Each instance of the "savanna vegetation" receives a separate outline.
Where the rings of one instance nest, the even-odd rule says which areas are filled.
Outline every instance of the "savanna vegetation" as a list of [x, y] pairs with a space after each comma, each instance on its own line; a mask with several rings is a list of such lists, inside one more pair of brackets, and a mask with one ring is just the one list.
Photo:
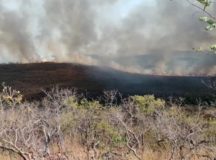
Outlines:
[[[194, 106], [184, 104], [184, 99], [174, 100], [171, 98], [167, 101], [157, 98], [152, 95], [137, 95], [124, 98], [116, 91], [105, 91], [102, 97], [97, 100], [89, 100], [84, 96], [77, 93], [76, 90], [55, 88], [50, 91], [43, 91], [46, 95], [41, 101], [25, 101], [21, 93], [4, 84], [0, 95], [0, 150], [1, 154], [0, 159], [5, 160], [90, 160], [190, 160], [216, 160], [216, 110], [214, 104], [210, 107], [198, 100], [198, 105]], [[213, 30], [216, 26], [215, 18], [211, 13], [206, 10], [212, 2], [208, 0], [196, 0], [204, 7], [202, 8], [193, 3], [191, 4], [203, 10], [208, 16], [199, 18], [208, 24], [206, 30]], [[211, 45], [210, 49], [215, 51], [215, 45]]]
[[96, 100], [87, 100], [84, 96], [77, 94], [76, 90], [55, 88], [48, 92], [44, 91], [46, 95], [42, 101], [27, 102], [23, 100], [21, 93], [8, 86], [4, 85], [0, 95], [0, 147], [1, 155], [0, 159], [5, 160], [80, 160], [159, 160], [178, 160], [205, 159], [214, 160], [216, 157], [216, 109], [213, 107], [207, 107], [200, 102], [198, 106], [187, 106], [183, 104], [183, 99], [172, 101], [172, 99], [166, 102], [151, 95], [138, 96], [133, 96], [126, 98], [121, 98], [121, 94], [116, 91], [105, 91], [103, 96]]

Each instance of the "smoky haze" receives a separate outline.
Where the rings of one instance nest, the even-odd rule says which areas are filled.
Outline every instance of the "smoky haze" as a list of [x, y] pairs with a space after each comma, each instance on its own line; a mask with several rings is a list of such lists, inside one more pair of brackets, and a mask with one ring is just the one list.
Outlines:
[[203, 55], [192, 53], [192, 48], [196, 48], [201, 47], [205, 48], [216, 42], [215, 32], [208, 32], [204, 30], [205, 25], [198, 21], [198, 17], [203, 14], [185, 1], [156, 0], [154, 4], [148, 5], [146, 1], [142, 1], [133, 7], [122, 9], [124, 5], [125, 0], [108, 0], [106, 1], [96, 0], [31, 0], [27, 1], [23, 0], [18, 1], [14, 0], [0, 0], [0, 47], [1, 51], [0, 60], [1, 63], [14, 62], [19, 62], [24, 63], [46, 61], [69, 62], [93, 65], [107, 66], [126, 71], [132, 72], [154, 74], [181, 74], [215, 75], [216, 71], [216, 57], [208, 54]]

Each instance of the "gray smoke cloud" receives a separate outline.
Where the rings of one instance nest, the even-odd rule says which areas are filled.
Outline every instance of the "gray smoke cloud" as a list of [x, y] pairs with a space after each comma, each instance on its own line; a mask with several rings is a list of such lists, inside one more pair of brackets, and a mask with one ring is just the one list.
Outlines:
[[[198, 21], [198, 17], [203, 14], [185, 1], [155, 0], [154, 6], [148, 6], [144, 0], [128, 11], [122, 10], [119, 4], [124, 5], [124, 0], [108, 0], [106, 1], [96, 0], [29, 0], [28, 2], [23, 0], [18, 2], [14, 0], [0, 0], [0, 50], [1, 48], [0, 62], [26, 62], [45, 61], [72, 62], [85, 64], [109, 66], [121, 70], [140, 73], [169, 74], [208, 74], [212, 75], [216, 74], [216, 61], [209, 63], [211, 59], [216, 60], [215, 56], [206, 54], [206, 56], [199, 56], [197, 61], [197, 54], [191, 53], [192, 48], [207, 47], [209, 44], [216, 43], [216, 38], [214, 32], [208, 32], [204, 30], [205, 25]], [[216, 8], [215, 4], [212, 8]]]
[[[2, 59], [6, 61], [14, 61], [16, 60], [26, 62], [26, 61], [35, 60], [39, 58], [35, 51], [35, 48], [34, 43], [29, 30], [28, 25], [30, 23], [31, 19], [28, 15], [21, 12], [22, 11], [18, 12], [7, 11], [1, 4], [0, 6], [0, 44], [1, 54], [0, 59]], [[1, 3], [2, 5], [3, 1], [0, 1]]]

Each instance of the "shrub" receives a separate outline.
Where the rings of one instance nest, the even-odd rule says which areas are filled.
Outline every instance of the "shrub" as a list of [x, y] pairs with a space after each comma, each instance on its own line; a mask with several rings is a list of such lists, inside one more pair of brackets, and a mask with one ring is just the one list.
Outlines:
[[125, 142], [125, 141], [124, 137], [123, 137], [115, 126], [109, 123], [106, 119], [102, 119], [98, 124], [97, 122], [96, 131], [100, 133], [100, 135], [102, 138], [106, 138], [110, 141], [111, 141], [109, 145], [119, 145]]
[[133, 96], [131, 97], [135, 104], [137, 105], [141, 112], [145, 113], [146, 114], [151, 114], [155, 112], [157, 110], [163, 109], [165, 105], [165, 101], [161, 99], [157, 99], [152, 95], [145, 95], [143, 96]]
[[6, 107], [10, 107], [15, 106], [21, 104], [22, 100], [23, 102], [23, 97], [21, 93], [19, 92], [21, 91], [14, 90], [9, 86], [8, 86], [3, 83], [2, 86], [3, 88], [1, 93], [0, 91], [0, 103]]
[[64, 105], [77, 109], [79, 108], [78, 102], [76, 97], [74, 96], [70, 96], [65, 99], [64, 100], [63, 104], [64, 102]]
[[88, 100], [84, 98], [84, 99], [81, 100], [79, 107], [80, 108], [88, 110], [98, 110], [102, 108], [102, 105], [98, 102], [100, 101], [93, 100], [95, 101], [88, 101]]
[[[161, 99], [157, 99], [152, 95], [138, 96], [134, 96], [124, 99], [121, 104], [117, 105], [110, 102], [109, 106], [100, 104], [97, 100], [90, 101], [85, 98], [78, 101], [77, 95], [69, 90], [63, 90], [55, 89], [48, 93], [42, 102], [31, 103], [20, 100], [21, 94], [17, 91], [12, 90], [10, 87], [5, 87], [0, 94], [1, 105], [0, 118], [0, 148], [11, 150], [12, 149], [14, 153], [18, 154], [26, 160], [30, 159], [26, 154], [30, 154], [36, 159], [51, 159], [51, 153], [56, 154], [52, 147], [57, 145], [59, 149], [58, 154], [65, 154], [66, 148], [71, 148], [64, 144], [65, 140], [72, 143], [77, 143], [85, 149], [87, 154], [93, 150], [94, 155], [94, 159], [101, 159], [100, 154], [96, 154], [98, 150], [104, 155], [109, 155], [116, 156], [120, 159], [119, 155], [125, 155], [131, 153], [138, 159], [142, 160], [142, 156], [146, 150], [151, 149], [157, 152], [169, 151], [169, 155], [167, 159], [191, 159], [192, 156], [196, 156], [205, 150], [206, 154], [201, 153], [205, 156], [213, 157], [216, 152], [215, 143], [215, 137], [216, 125], [214, 118], [204, 119], [207, 114], [215, 115], [214, 109], [205, 111], [201, 110], [191, 112], [186, 109], [174, 104], [169, 107], [165, 107], [165, 101]], [[11, 98], [7, 98], [8, 94]]]

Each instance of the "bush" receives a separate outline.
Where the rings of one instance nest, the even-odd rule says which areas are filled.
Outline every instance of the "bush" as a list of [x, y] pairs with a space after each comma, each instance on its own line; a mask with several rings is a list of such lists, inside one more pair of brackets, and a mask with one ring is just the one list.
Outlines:
[[0, 103], [5, 107], [11, 107], [21, 104], [22, 100], [23, 102], [23, 97], [21, 93], [19, 92], [21, 91], [13, 90], [10, 86], [6, 86], [3, 82], [2, 86], [3, 88], [1, 93], [0, 91]]
[[[205, 119], [205, 115], [209, 114], [214, 115], [215, 108], [211, 109], [195, 110], [191, 112], [186, 109], [173, 104], [167, 108], [164, 100], [155, 98], [153, 95], [133, 96], [125, 99], [118, 105], [110, 102], [108, 107], [95, 100], [90, 101], [85, 98], [78, 101], [77, 95], [69, 90], [63, 90], [55, 89], [47, 93], [47, 97], [44, 98], [42, 102], [37, 102], [33, 103], [20, 100], [22, 96], [19, 92], [6, 87], [0, 94], [1, 105], [0, 128], [0, 148], [12, 151], [27, 160], [31, 159], [26, 154], [32, 155], [35, 159], [52, 159], [50, 155], [59, 155], [61, 152], [61, 157], [69, 153], [70, 146], [65, 145], [65, 142], [76, 143], [84, 149], [89, 157], [92, 150], [95, 159], [101, 159], [105, 155], [117, 156], [117, 159], [127, 159], [127, 154], [131, 154], [138, 159], [142, 159], [142, 155], [149, 149], [157, 152], [170, 151], [166, 159], [189, 159], [202, 153], [203, 156], [209, 156], [214, 158], [216, 152], [215, 143], [215, 137], [216, 125], [214, 118]], [[58, 145], [58, 151], [51, 149]], [[199, 151], [205, 151], [205, 154]]]
[[163, 109], [165, 105], [165, 101], [161, 99], [157, 99], [152, 95], [145, 95], [143, 96], [133, 96], [131, 97], [135, 104], [136, 105], [137, 105], [141, 112], [145, 113], [146, 114], [151, 114], [158, 110]]

